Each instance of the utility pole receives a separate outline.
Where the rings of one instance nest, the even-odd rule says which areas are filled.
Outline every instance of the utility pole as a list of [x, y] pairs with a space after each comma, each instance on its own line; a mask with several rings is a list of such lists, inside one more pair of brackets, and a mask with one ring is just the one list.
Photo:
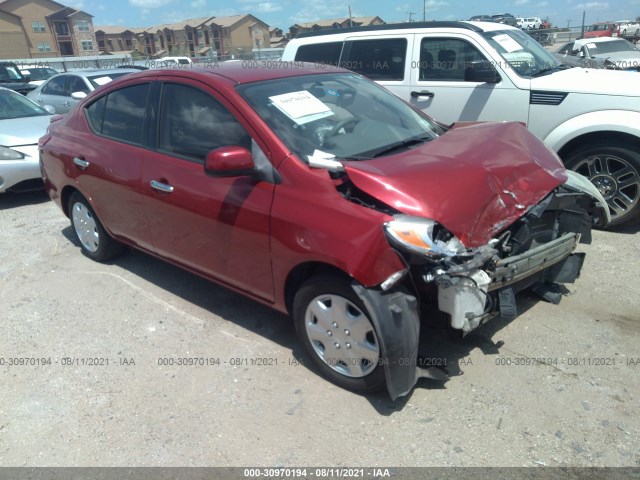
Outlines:
[[586, 11], [583, 11], [582, 21], [581, 36], [582, 37], [584, 37], [585, 25], [585, 17]]
[[353, 25], [352, 18], [352, 14], [350, 4], [348, 8], [349, 10], [349, 26], [352, 27]]
[[427, 21], [426, 20], [426, 0], [423, 0], [423, 22]]
[[415, 15], [415, 12], [407, 12], [409, 16], [408, 22], [412, 22], [412, 15]]

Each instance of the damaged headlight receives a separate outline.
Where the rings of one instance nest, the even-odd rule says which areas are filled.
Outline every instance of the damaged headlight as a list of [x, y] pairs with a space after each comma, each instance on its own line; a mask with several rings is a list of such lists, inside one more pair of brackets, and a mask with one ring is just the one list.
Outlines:
[[384, 224], [384, 228], [385, 232], [390, 239], [401, 246], [415, 253], [437, 257], [462, 255], [467, 253], [466, 248], [458, 238], [446, 229], [433, 220], [425, 218], [405, 215], [396, 215], [393, 220]]

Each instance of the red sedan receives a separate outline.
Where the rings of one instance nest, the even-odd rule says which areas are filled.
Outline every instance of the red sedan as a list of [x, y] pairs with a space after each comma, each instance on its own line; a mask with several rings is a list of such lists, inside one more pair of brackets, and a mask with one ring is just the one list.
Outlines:
[[441, 125], [369, 80], [346, 70], [286, 64], [270, 68], [246, 68], [242, 61], [198, 69], [148, 71], [125, 76], [93, 92], [66, 116], [57, 118], [39, 144], [43, 176], [48, 193], [69, 218], [84, 255], [102, 262], [122, 252], [125, 245], [141, 249], [292, 315], [299, 338], [322, 374], [340, 386], [362, 393], [387, 388], [392, 399], [409, 392], [419, 376], [447, 379], [444, 370], [421, 368], [417, 357], [419, 330], [434, 308], [448, 317], [451, 328], [467, 333], [492, 317], [516, 315], [514, 293], [529, 286], [555, 302], [554, 282], [572, 282], [579, 274], [584, 256], [573, 252], [579, 240], [589, 241], [592, 223], [606, 224], [609, 216], [604, 199], [586, 179], [563, 168], [559, 158], [518, 123]]

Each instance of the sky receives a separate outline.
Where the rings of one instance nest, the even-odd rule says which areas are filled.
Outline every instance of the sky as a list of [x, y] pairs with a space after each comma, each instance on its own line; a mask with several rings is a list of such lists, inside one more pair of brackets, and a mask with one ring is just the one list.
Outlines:
[[119, 25], [130, 27], [144, 27], [194, 18], [210, 16], [223, 16], [250, 13], [274, 28], [278, 27], [286, 31], [293, 24], [331, 18], [349, 17], [349, 6], [353, 16], [378, 16], [388, 23], [422, 19], [425, 12], [427, 20], [452, 20], [467, 19], [473, 15], [509, 12], [516, 16], [537, 16], [543, 19], [549, 19], [553, 25], [578, 27], [582, 22], [582, 12], [586, 12], [585, 24], [590, 24], [597, 21], [612, 21], [640, 17], [640, 0], [601, 0], [597, 1], [575, 0], [486, 0], [482, 2], [447, 0], [401, 0], [393, 2], [384, 0], [225, 0], [62, 0], [63, 4], [80, 9], [94, 16], [93, 22], [96, 26]]

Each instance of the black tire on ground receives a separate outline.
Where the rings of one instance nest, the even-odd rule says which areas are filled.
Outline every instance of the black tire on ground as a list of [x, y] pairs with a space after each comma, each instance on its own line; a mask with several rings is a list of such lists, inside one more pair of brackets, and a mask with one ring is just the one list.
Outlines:
[[600, 143], [593, 143], [585, 145], [574, 150], [566, 157], [564, 162], [567, 168], [574, 170], [590, 179], [603, 195], [609, 206], [612, 221], [607, 228], [636, 224], [640, 219], [640, 154], [627, 145], [613, 146]]
[[294, 300], [292, 315], [297, 335], [312, 361], [326, 378], [340, 387], [359, 393], [369, 393], [383, 390], [386, 385], [380, 343], [376, 332], [365, 306], [353, 290], [348, 279], [337, 275], [323, 275], [309, 279], [297, 292]]
[[69, 199], [68, 210], [71, 223], [74, 234], [81, 246], [83, 254], [92, 259], [99, 262], [103, 262], [115, 257], [122, 253], [124, 246], [112, 238], [105, 230], [86, 199], [79, 192], [74, 192]]

